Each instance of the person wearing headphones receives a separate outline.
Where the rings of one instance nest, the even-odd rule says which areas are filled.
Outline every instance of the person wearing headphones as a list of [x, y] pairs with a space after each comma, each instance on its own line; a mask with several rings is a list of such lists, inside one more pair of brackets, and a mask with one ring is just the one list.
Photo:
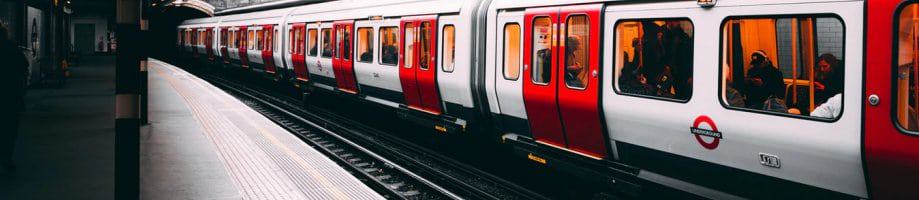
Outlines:
[[775, 67], [773, 65], [766, 53], [762, 50], [757, 50], [751, 54], [751, 62], [745, 78], [745, 86], [742, 92], [746, 96], [746, 100], [745, 104], [747, 108], [764, 110], [764, 102], [771, 97], [780, 98], [784, 98], [785, 88], [782, 72]]

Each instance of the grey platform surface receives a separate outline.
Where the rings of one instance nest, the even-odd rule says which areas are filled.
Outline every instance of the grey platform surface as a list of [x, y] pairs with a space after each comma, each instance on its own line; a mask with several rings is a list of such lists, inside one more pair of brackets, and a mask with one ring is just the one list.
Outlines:
[[63, 87], [30, 89], [26, 96], [26, 108], [20, 118], [20, 133], [14, 155], [14, 161], [20, 170], [15, 177], [0, 177], [0, 199], [112, 199], [114, 186], [114, 74], [115, 58], [110, 56], [85, 56], [80, 64], [71, 68], [71, 76]]
[[150, 126], [142, 130], [141, 169], [141, 199], [383, 199], [380, 195], [361, 182], [331, 160], [302, 142], [297, 138], [230, 95], [202, 80], [169, 64], [151, 59], [149, 79], [150, 89]]

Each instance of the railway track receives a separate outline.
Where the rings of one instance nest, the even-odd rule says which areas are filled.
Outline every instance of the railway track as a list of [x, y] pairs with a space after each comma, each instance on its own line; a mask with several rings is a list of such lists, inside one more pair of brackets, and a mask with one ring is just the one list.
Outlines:
[[403, 139], [356, 122], [327, 110], [313, 106], [305, 106], [300, 100], [284, 95], [280, 92], [237, 83], [214, 75], [202, 74], [202, 78], [231, 93], [245, 103], [299, 137], [305, 142], [319, 150], [349, 170], [353, 174], [386, 197], [392, 199], [549, 199], [544, 196], [506, 180]]

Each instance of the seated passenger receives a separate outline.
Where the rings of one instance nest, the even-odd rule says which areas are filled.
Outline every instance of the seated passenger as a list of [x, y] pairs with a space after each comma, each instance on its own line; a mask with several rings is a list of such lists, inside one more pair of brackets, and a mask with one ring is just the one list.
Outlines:
[[842, 94], [837, 94], [830, 98], [824, 103], [817, 107], [811, 112], [811, 116], [825, 118], [833, 119], [839, 116], [841, 112], [842, 106]]
[[368, 62], [372, 60], [372, 56], [373, 56], [371, 51], [366, 51], [360, 55], [359, 60], [360, 61], [364, 62]]
[[765, 101], [771, 98], [779, 98], [784, 96], [785, 86], [783, 80], [782, 72], [777, 69], [773, 65], [764, 51], [758, 50], [751, 54], [751, 60], [750, 67], [745, 78], [745, 85], [742, 92], [746, 97], [746, 101], [745, 104], [747, 108], [764, 110]]
[[393, 64], [397, 64], [397, 60], [398, 56], [397, 48], [393, 45], [385, 45], [381, 50], [381, 61], [382, 63]]
[[330, 44], [331, 43], [325, 42], [324, 45], [322, 55], [324, 57], [332, 57], [333, 52], [332, 52], [333, 50]]
[[317, 49], [318, 49], [316, 45], [313, 45], [309, 51], [309, 55], [316, 55], [317, 51]]
[[581, 46], [582, 44], [579, 39], [575, 36], [571, 36], [566, 39], [566, 61], [565, 79], [566, 83], [569, 87], [576, 88], [583, 88], [588, 80], [588, 76], [585, 67], [582, 63], [582, 59], [578, 58], [577, 54], [575, 54], [576, 51], [581, 50]]
[[826, 101], [831, 97], [842, 92], [843, 84], [843, 67], [840, 60], [837, 60], [834, 55], [827, 53], [819, 56], [814, 75], [815, 99], [815, 104], [819, 104]]

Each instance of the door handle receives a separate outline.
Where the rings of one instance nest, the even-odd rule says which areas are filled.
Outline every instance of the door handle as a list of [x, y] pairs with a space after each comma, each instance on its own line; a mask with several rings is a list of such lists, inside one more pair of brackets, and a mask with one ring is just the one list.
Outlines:
[[593, 78], [596, 78], [598, 75], [598, 71], [596, 70], [592, 70], [591, 74]]

